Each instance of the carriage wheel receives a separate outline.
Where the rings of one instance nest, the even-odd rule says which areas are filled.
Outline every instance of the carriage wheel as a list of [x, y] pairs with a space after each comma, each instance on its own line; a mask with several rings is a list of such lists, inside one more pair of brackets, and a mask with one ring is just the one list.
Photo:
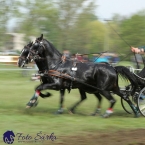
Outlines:
[[145, 115], [145, 88], [144, 88], [140, 91], [137, 102], [138, 108], [140, 112], [144, 117]]
[[[121, 104], [124, 110], [129, 114], [133, 114], [133, 112], [131, 108], [127, 102], [122, 98], [121, 99]], [[124, 88], [120, 88], [121, 92], [124, 93], [127, 91], [128, 91], [128, 93], [132, 90], [132, 86], [130, 85], [128, 85]], [[133, 97], [132, 96], [128, 96], [132, 103], [134, 102], [133, 99]]]
[[[129, 114], [133, 114], [133, 112], [131, 108], [127, 102], [122, 98], [121, 99], [121, 104], [124, 110]], [[131, 96], [129, 96], [131, 101], [132, 101], [132, 100]]]

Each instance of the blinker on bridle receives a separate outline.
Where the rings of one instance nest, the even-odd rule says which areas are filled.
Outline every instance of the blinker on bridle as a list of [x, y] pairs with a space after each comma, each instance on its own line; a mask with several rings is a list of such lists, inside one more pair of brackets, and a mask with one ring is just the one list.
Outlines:
[[[46, 59], [39, 56], [41, 55], [37, 54], [40, 52], [36, 51], [36, 52], [31, 50], [31, 49], [30, 47], [29, 53], [27, 57], [27, 59], [31, 58], [29, 57], [32, 56], [31, 63], [33, 60], [40, 59], [38, 60], [42, 59]], [[41, 47], [44, 49], [45, 49], [45, 46], [44, 46], [42, 41], [36, 40], [34, 44], [33, 45], [38, 45], [38, 48]], [[38, 44], [36, 44], [36, 43], [37, 43]]]

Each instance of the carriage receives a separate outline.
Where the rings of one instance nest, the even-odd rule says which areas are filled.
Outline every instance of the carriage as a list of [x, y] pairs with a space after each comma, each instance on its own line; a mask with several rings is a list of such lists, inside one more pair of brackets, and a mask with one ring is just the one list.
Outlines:
[[[130, 99], [137, 107], [142, 115], [145, 116], [145, 87], [143, 83], [145, 83], [145, 79], [143, 75], [143, 78], [141, 74], [141, 76], [136, 74], [135, 72], [138, 71], [142, 72], [141, 71], [141, 69], [136, 69], [131, 66], [128, 67], [133, 74], [141, 81], [143, 82], [139, 89], [138, 88], [138, 92], [137, 90], [134, 95], [129, 95]], [[132, 114], [133, 113], [131, 109], [129, 107], [125, 100], [124, 101], [121, 97], [121, 104], [123, 108], [128, 114]], [[131, 86], [126, 86], [128, 87], [121, 88], [122, 91], [127, 93], [130, 94]]]
[[[89, 64], [85, 63], [80, 63], [76, 64], [74, 61], [68, 60], [48, 41], [44, 39], [42, 34], [40, 37], [36, 39], [35, 43], [31, 45], [30, 51], [29, 48], [27, 56], [25, 61], [23, 57], [24, 56], [20, 56], [18, 63], [20, 67], [24, 65], [26, 61], [28, 62], [33, 59], [34, 61], [38, 60], [38, 64], [41, 63], [40, 67], [45, 67], [38, 70], [50, 70], [46, 72], [44, 71], [39, 75], [43, 75], [48, 78], [44, 80], [45, 83], [40, 84], [35, 90], [40, 93], [41, 90], [46, 89], [63, 90], [67, 88], [69, 92], [73, 87], [79, 89], [81, 97], [81, 100], [76, 103], [70, 110], [72, 113], [76, 107], [86, 98], [85, 92], [93, 92], [99, 99], [100, 94], [106, 97], [110, 102], [110, 108], [114, 106], [115, 101], [112, 97], [111, 93], [114, 93], [121, 97], [121, 103], [124, 110], [129, 114], [134, 113], [137, 118], [140, 112], [145, 117], [145, 93], [144, 82], [138, 88], [138, 84], [136, 81], [140, 80], [145, 82], [142, 77], [130, 72], [127, 68], [123, 66], [119, 66], [113, 67], [110, 65], [99, 63], [94, 65], [93, 63]], [[119, 73], [129, 79], [131, 83], [130, 85], [123, 88], [119, 88], [118, 83], [118, 73]], [[37, 96], [34, 95], [30, 101], [29, 104], [32, 102], [37, 103]], [[49, 59], [48, 66], [41, 62], [46, 60]], [[104, 116], [111, 115], [108, 113], [112, 110], [106, 110], [106, 114]], [[22, 50], [23, 53], [28, 50]], [[45, 51], [49, 51], [46, 54]], [[22, 61], [22, 65], [19, 64]], [[103, 81], [105, 83], [102, 83], [102, 79]], [[128, 103], [126, 106], [126, 102]], [[128, 105], [130, 108], [129, 110]], [[48, 80], [49, 77], [49, 82]]]

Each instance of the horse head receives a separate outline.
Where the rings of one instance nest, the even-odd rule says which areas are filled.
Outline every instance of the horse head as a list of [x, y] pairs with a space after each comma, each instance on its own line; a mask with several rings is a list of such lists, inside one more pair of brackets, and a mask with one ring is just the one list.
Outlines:
[[20, 56], [17, 62], [18, 67], [24, 67], [26, 63], [27, 64], [28, 64], [30, 60], [30, 59], [27, 58], [29, 53], [30, 48], [33, 44], [33, 42], [29, 42], [26, 46], [25, 45], [21, 52]]
[[43, 55], [44, 49], [45, 47], [43, 43], [43, 34], [41, 34], [41, 36], [37, 38], [36, 39], [32, 46], [31, 45], [30, 51], [28, 56], [31, 58], [33, 58], [35, 60], [40, 59]]
[[24, 47], [21, 52], [20, 56], [17, 62], [17, 65], [20, 67], [24, 67], [26, 63], [27, 64], [33, 61], [34, 61], [39, 69], [39, 71], [44, 72], [46, 69], [47, 71], [47, 63], [45, 59], [41, 59], [43, 58], [41, 57], [35, 52], [39, 51], [36, 49], [40, 49], [39, 47], [39, 43], [35, 42], [36, 43], [30, 42], [25, 46]]
[[36, 39], [33, 45], [31, 46], [29, 55], [31, 58], [32, 56], [34, 60], [45, 59], [47, 60], [47, 63], [49, 67], [53, 62], [54, 64], [61, 60], [62, 54], [54, 47], [52, 43], [47, 40], [43, 38], [43, 34], [41, 34], [41, 36], [37, 38]]

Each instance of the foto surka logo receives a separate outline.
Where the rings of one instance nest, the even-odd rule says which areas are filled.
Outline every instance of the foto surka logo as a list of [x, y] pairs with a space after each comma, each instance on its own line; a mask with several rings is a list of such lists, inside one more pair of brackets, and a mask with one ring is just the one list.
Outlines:
[[13, 144], [15, 135], [13, 131], [9, 130], [7, 131], [3, 134], [3, 141], [7, 144]]
[[33, 136], [31, 136], [30, 134], [18, 133], [13, 134], [15, 133], [11, 130], [7, 130], [3, 135], [3, 141], [7, 144], [13, 144], [15, 139], [15, 144], [16, 142], [23, 143], [27, 143], [32, 142], [30, 143], [34, 142], [36, 143], [50, 140], [51, 141], [55, 141], [57, 139], [55, 135], [53, 134], [55, 133], [48, 134], [44, 133], [41, 131], [40, 131]]

